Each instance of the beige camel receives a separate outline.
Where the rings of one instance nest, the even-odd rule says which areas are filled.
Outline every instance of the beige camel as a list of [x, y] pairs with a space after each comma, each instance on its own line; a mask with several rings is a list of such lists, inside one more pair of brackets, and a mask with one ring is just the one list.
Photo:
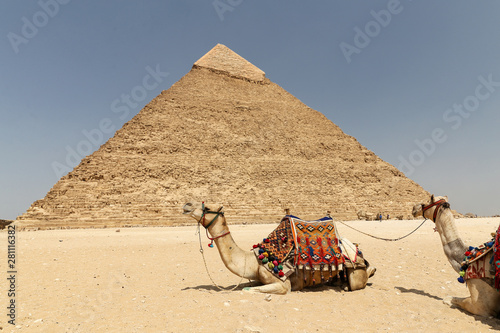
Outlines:
[[[447, 197], [438, 197], [431, 196], [430, 202], [416, 204], [413, 209], [413, 216], [423, 216], [434, 221], [442, 242], [444, 252], [454, 270], [459, 274], [462, 262], [465, 256], [464, 254], [468, 248], [461, 239], [457, 231], [453, 214], [450, 208]], [[497, 316], [500, 312], [500, 292], [494, 288], [491, 278], [466, 279], [468, 289], [470, 293], [470, 297], [464, 298], [451, 297], [444, 300], [445, 303], [451, 306], [456, 306], [473, 314], [483, 316]], [[489, 271], [491, 265], [490, 262], [492, 251], [485, 258], [486, 271]]]
[[[243, 278], [262, 283], [262, 286], [250, 287], [243, 288], [247, 291], [274, 294], [285, 294], [290, 291], [300, 290], [313, 284], [312, 279], [304, 280], [303, 271], [299, 270], [295, 272], [284, 281], [280, 279], [260, 264], [253, 251], [246, 251], [241, 249], [235, 242], [231, 235], [223, 213], [223, 209], [221, 206], [216, 212], [201, 204], [188, 203], [183, 206], [184, 213], [189, 215], [198, 221], [198, 222], [207, 229], [216, 245], [225, 266], [233, 273]], [[362, 268], [356, 265], [351, 268], [347, 268], [347, 276], [348, 288], [353, 291], [364, 288], [366, 286], [368, 278], [372, 276], [375, 272], [375, 267], [369, 266], [368, 262], [361, 258], [364, 262], [360, 265]], [[354, 245], [345, 239], [341, 239], [343, 246], [343, 251], [349, 251], [351, 246], [355, 249]], [[320, 277], [315, 277], [316, 281], [321, 281]], [[353, 252], [350, 257], [355, 257]]]

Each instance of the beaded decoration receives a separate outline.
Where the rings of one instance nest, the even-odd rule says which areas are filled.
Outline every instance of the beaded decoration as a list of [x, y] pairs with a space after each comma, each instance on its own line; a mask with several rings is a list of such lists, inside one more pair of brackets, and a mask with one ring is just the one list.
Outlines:
[[495, 244], [495, 239], [494, 239], [481, 245], [477, 247], [470, 246], [464, 254], [464, 258], [461, 264], [461, 269], [459, 275], [458, 282], [462, 283], [466, 282], [464, 278], [466, 274], [467, 269], [468, 269], [470, 264], [490, 250]]

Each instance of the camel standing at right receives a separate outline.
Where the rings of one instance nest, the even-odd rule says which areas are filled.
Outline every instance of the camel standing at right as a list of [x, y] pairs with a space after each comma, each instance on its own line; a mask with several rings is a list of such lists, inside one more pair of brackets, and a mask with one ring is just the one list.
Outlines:
[[[422, 216], [435, 222], [436, 228], [440, 236], [444, 252], [453, 268], [458, 274], [461, 270], [461, 264], [468, 248], [459, 236], [447, 197], [435, 197], [432, 195], [429, 203], [420, 203], [415, 205], [413, 209], [413, 217]], [[467, 279], [466, 282], [470, 293], [470, 297], [462, 298], [455, 297], [443, 300], [447, 304], [456, 306], [475, 315], [486, 316], [498, 316], [500, 313], [500, 293], [492, 284], [492, 278], [478, 278], [476, 279]], [[486, 260], [485, 266], [488, 271], [491, 267], [490, 261], [493, 251], [492, 251], [482, 260]]]

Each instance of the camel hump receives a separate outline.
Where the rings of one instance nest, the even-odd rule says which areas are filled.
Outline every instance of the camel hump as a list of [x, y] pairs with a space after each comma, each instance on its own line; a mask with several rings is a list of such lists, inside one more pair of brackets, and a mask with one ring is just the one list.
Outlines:
[[357, 246], [347, 239], [343, 237], [341, 237], [339, 243], [339, 247], [340, 247], [343, 254], [347, 257], [353, 262], [355, 262], [358, 254]]

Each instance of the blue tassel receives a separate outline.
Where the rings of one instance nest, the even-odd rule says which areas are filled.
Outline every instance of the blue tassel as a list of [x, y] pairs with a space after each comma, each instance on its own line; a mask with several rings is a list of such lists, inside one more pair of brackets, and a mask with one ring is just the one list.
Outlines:
[[459, 281], [457, 282], [464, 283], [465, 282], [464, 278], [460, 276], [457, 280]]

